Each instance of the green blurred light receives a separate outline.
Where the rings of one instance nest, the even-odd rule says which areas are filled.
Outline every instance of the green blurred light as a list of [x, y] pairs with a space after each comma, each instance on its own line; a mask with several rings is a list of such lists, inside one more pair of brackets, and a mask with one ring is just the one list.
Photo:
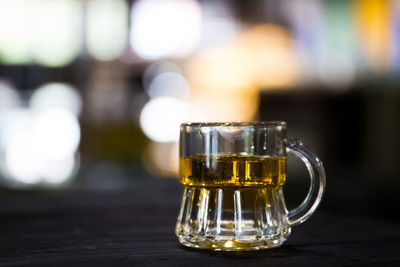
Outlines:
[[36, 62], [41, 65], [53, 67], [63, 66], [74, 60], [81, 50], [81, 30], [82, 26], [81, 11], [81, 5], [77, 1], [71, 0], [0, 0], [0, 62], [7, 64], [26, 64], [32, 62]]
[[32, 5], [34, 1], [26, 0], [0, 0], [0, 62], [7, 64], [24, 64], [30, 62], [31, 58], [29, 48], [30, 31], [27, 25], [30, 20]]
[[87, 46], [89, 54], [96, 59], [106, 61], [114, 59], [120, 56], [124, 49], [126, 44], [128, 32], [128, 18], [129, 10], [126, 1], [122, 0], [95, 0], [88, 3], [87, 24]]
[[81, 26], [81, 6], [77, 2], [70, 0], [35, 0], [36, 4], [32, 11], [36, 19], [32, 21], [33, 31], [33, 37], [31, 40], [32, 55], [35, 61], [42, 65], [53, 67], [62, 66], [67, 64], [74, 60], [81, 50], [81, 36], [80, 32]]

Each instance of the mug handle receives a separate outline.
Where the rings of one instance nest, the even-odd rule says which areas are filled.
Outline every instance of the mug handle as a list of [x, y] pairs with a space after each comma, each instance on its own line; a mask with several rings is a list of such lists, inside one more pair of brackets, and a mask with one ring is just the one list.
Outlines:
[[288, 215], [288, 222], [290, 226], [294, 226], [302, 223], [308, 219], [314, 212], [320, 203], [325, 190], [326, 182], [325, 171], [322, 163], [320, 159], [313, 153], [302, 144], [301, 140], [288, 140], [286, 149], [287, 155], [295, 157], [302, 160], [305, 164], [308, 170], [310, 177], [310, 187], [308, 193], [306, 197], [300, 205], [296, 208], [290, 211]]

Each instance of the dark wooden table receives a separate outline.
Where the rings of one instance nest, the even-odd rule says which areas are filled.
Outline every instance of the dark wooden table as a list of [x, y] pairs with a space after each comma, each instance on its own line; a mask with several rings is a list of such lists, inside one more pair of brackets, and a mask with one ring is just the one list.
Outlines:
[[179, 205], [181, 189], [175, 181], [154, 180], [120, 191], [99, 191], [77, 190], [37, 192], [16, 192], [8, 191], [0, 192], [0, 266], [40, 265], [86, 265], [124, 266], [129, 265], [236, 265], [272, 265], [300, 265], [376, 265], [400, 266], [400, 223], [359, 216], [342, 216], [319, 210], [308, 222], [293, 229], [292, 235], [284, 246], [276, 249], [244, 253], [227, 253], [203, 251], [188, 249], [179, 244], [174, 234], [174, 227]]

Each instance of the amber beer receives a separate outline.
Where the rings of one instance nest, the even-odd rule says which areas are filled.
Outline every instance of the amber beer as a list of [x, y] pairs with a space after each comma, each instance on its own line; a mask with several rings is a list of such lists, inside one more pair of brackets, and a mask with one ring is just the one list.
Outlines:
[[267, 157], [259, 156], [237, 155], [215, 156], [193, 155], [195, 156], [183, 157], [180, 158], [180, 181], [183, 185], [205, 187], [223, 187], [227, 186], [252, 187], [258, 186], [279, 187], [285, 183], [286, 177], [286, 157]]

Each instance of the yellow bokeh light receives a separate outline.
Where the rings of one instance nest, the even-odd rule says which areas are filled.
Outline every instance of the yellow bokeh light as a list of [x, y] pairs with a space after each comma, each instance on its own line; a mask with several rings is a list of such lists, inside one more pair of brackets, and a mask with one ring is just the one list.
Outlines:
[[393, 51], [391, 36], [391, 32], [392, 12], [389, 1], [383, 0], [357, 0], [355, 8], [355, 18], [361, 34], [361, 45], [362, 45], [370, 63], [376, 67], [386, 69], [390, 64], [392, 59]]

